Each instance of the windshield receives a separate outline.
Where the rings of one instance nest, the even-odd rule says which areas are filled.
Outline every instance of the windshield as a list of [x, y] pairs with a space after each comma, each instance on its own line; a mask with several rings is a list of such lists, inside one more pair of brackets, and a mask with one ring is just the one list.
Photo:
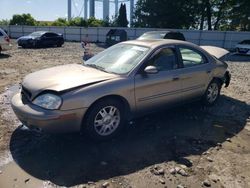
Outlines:
[[37, 37], [39, 37], [43, 34], [45, 33], [43, 32], [34, 32], [30, 34], [30, 36]]
[[250, 44], [250, 40], [245, 40], [241, 42], [239, 43], [241, 44]]
[[93, 57], [84, 63], [84, 65], [93, 67], [104, 71], [107, 72], [118, 74], [125, 74], [131, 71], [143, 58], [147, 53], [150, 49], [147, 47], [140, 46], [129, 44], [117, 44], [107, 49]]
[[163, 39], [166, 34], [164, 31], [164, 33], [158, 32], [160, 33], [144, 33], [141, 37], [140, 35], [139, 39]]

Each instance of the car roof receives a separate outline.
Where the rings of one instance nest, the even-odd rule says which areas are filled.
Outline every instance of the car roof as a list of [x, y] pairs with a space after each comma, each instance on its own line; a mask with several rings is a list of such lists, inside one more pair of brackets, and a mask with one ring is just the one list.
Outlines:
[[166, 30], [163, 30], [159, 31], [151, 31], [143, 33], [145, 34], [151, 34], [164, 33], [181, 33], [178, 31], [174, 31]]
[[151, 48], [154, 48], [158, 46], [169, 45], [185, 45], [196, 48], [198, 47], [199, 48], [198, 46], [190, 42], [178, 40], [168, 39], [151, 39], [149, 40], [132, 40], [124, 42], [122, 43], [132, 44], [136, 45], [143, 46]]
[[49, 31], [36, 31], [32, 33], [39, 33], [43, 35], [43, 34], [48, 33], [53, 33], [57, 34], [55, 32]]

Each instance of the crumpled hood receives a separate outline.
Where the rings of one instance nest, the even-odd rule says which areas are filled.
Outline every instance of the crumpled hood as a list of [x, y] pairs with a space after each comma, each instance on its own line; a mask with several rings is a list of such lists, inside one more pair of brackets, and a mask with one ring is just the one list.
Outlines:
[[46, 69], [35, 72], [30, 74], [25, 77], [21, 85], [28, 90], [32, 94], [32, 98], [41, 92], [45, 90], [51, 90], [59, 92], [76, 87], [103, 81], [117, 77], [117, 75], [111, 74], [92, 68], [77, 64], [71, 64], [67, 65], [64, 65]]

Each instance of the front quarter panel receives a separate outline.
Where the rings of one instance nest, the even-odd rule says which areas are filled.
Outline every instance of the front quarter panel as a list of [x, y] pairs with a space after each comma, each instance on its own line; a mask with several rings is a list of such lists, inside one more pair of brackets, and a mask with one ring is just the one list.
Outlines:
[[114, 79], [105, 81], [98, 83], [85, 87], [79, 88], [65, 93], [61, 95], [63, 99], [63, 104], [61, 108], [63, 110], [75, 109], [80, 108], [87, 108], [91, 106], [94, 102], [106, 96], [114, 95], [119, 96], [123, 98], [127, 101], [129, 105], [131, 110], [135, 109], [134, 92], [134, 80], [129, 77], [121, 77]]

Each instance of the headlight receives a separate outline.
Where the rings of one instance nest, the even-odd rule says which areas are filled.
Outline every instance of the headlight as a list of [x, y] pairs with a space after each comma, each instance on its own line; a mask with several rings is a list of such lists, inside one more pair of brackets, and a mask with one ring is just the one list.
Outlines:
[[38, 106], [43, 107], [43, 108], [52, 110], [57, 109], [61, 106], [62, 102], [62, 101], [61, 97], [58, 96], [53, 94], [47, 93], [49, 94], [45, 94], [41, 95], [34, 99], [33, 104], [37, 105]]

